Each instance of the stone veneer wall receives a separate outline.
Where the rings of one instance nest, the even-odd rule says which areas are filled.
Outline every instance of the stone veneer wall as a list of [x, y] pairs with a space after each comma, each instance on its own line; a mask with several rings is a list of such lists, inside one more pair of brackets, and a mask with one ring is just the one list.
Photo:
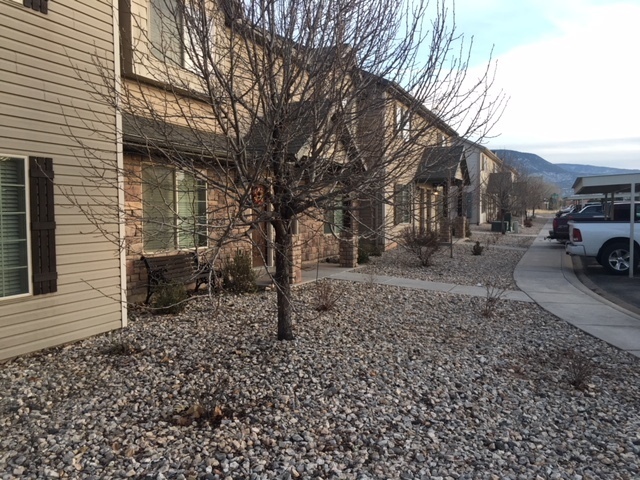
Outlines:
[[[142, 196], [141, 169], [143, 156], [125, 155], [125, 171], [126, 179], [125, 186], [126, 240], [125, 245], [127, 256], [126, 264], [127, 274], [127, 290], [128, 300], [133, 303], [143, 301], [146, 296], [148, 279], [148, 273], [144, 263], [141, 259], [144, 254], [142, 235]], [[224, 246], [218, 255], [216, 265], [218, 269], [239, 250], [245, 251], [248, 255], [252, 254], [250, 241], [239, 241]], [[224, 205], [224, 200], [221, 192], [210, 192], [208, 196], [208, 206], [212, 213]], [[198, 250], [206, 250], [205, 247]]]
[[336, 257], [340, 254], [339, 243], [339, 238], [331, 234], [324, 234], [324, 222], [321, 215], [311, 211], [311, 213], [300, 217], [298, 222], [299, 228], [299, 233], [297, 236], [297, 241], [300, 247], [300, 254], [301, 262], [308, 262], [323, 261], [329, 258]]

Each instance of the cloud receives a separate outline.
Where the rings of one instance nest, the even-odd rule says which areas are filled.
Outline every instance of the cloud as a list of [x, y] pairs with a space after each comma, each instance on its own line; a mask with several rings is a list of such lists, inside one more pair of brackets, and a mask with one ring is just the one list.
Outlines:
[[557, 2], [557, 8], [550, 6], [550, 2], [528, 2], [541, 4], [546, 18], [554, 25], [539, 41], [516, 46], [499, 56], [497, 83], [510, 97], [510, 105], [493, 133], [502, 133], [498, 139], [490, 142], [493, 147], [501, 144], [518, 145], [563, 145], [561, 155], [567, 159], [571, 154], [571, 145], [575, 145], [575, 154], [584, 158], [585, 154], [604, 152], [608, 149], [619, 153], [625, 148], [638, 153], [637, 141], [630, 143], [614, 139], [632, 138], [638, 133], [637, 118], [640, 107], [640, 95], [637, 95], [638, 81], [635, 50], [640, 43], [640, 31], [637, 27], [637, 20], [640, 16], [640, 3], [587, 2], [583, 0], [573, 0], [568, 2]]

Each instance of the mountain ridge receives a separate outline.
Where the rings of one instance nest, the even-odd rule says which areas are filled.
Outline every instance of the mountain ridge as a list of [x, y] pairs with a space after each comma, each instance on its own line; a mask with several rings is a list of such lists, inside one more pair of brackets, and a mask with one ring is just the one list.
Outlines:
[[571, 164], [563, 163], [555, 164], [548, 161], [536, 154], [506, 149], [494, 149], [493, 152], [502, 160], [520, 171], [536, 176], [541, 176], [548, 182], [558, 186], [561, 190], [564, 196], [573, 194], [572, 186], [577, 177], [601, 175], [632, 173], [640, 173], [640, 170], [625, 169], [610, 167], [603, 167], [584, 164]]

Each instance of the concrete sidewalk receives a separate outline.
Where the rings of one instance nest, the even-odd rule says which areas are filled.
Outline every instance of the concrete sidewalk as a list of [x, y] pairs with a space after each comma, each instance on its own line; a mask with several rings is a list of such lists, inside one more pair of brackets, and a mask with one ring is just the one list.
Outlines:
[[544, 309], [582, 330], [636, 356], [640, 356], [640, 316], [626, 310], [592, 292], [579, 281], [574, 273], [571, 258], [565, 254], [564, 245], [543, 240], [552, 223], [548, 222], [519, 262], [514, 272], [514, 278], [519, 288]]
[[[378, 275], [373, 276], [366, 274], [359, 273], [353, 269], [341, 267], [337, 264], [323, 263], [302, 267], [302, 281], [296, 285], [308, 283], [324, 278], [329, 278], [341, 280], [365, 283], [373, 281], [374, 283], [421, 290], [445, 292], [455, 294], [483, 297], [487, 297], [487, 289], [483, 286], [470, 286], [428, 281]], [[501, 295], [502, 299], [526, 302], [534, 302], [525, 292], [507, 290]], [[266, 286], [271, 285], [271, 279], [264, 273], [257, 281], [259, 286]]]
[[[551, 219], [536, 237], [532, 245], [527, 250], [514, 271], [514, 278], [521, 291], [505, 291], [501, 298], [525, 302], [535, 302], [551, 313], [582, 330], [640, 358], [640, 316], [628, 311], [591, 291], [580, 282], [574, 273], [571, 258], [565, 254], [564, 245], [551, 241], [544, 240], [551, 225]], [[437, 291], [481, 297], [487, 297], [486, 287], [468, 286], [377, 275], [373, 277], [336, 264], [322, 263], [317, 265], [309, 265], [303, 268], [301, 285], [323, 278], [329, 278], [359, 282], [370, 282], [422, 290]], [[271, 279], [264, 273], [257, 283], [263, 286], [271, 285]]]

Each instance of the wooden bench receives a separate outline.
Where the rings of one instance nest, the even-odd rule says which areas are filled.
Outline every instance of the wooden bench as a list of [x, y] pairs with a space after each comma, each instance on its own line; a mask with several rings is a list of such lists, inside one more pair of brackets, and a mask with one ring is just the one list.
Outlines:
[[158, 286], [174, 283], [186, 284], [195, 283], [195, 292], [199, 289], [202, 284], [207, 284], [213, 275], [215, 278], [216, 273], [211, 263], [207, 261], [200, 255], [195, 252], [190, 252], [186, 254], [179, 254], [152, 256], [141, 256], [148, 273], [146, 304], [148, 304], [151, 297], [156, 290]]

